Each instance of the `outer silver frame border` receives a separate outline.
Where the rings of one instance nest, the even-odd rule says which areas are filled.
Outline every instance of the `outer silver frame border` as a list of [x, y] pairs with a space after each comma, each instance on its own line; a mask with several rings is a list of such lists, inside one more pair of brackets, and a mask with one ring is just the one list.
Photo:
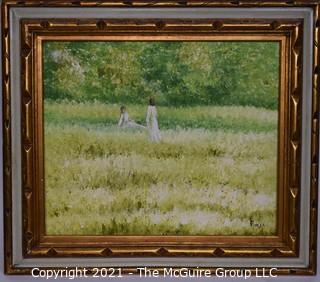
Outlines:
[[[147, 11], [140, 8], [52, 8], [37, 7], [27, 8], [10, 8], [10, 65], [12, 135], [12, 192], [13, 220], [12, 224], [13, 244], [13, 264], [17, 267], [43, 267], [92, 266], [163, 266], [218, 267], [287, 267], [292, 268], [307, 267], [309, 263], [309, 250], [310, 188], [311, 116], [312, 92], [312, 73], [313, 51], [312, 45], [313, 39], [313, 10], [308, 8], [190, 8], [186, 9], [166, 8], [151, 8]], [[21, 120], [20, 112], [21, 100], [20, 73], [20, 28], [19, 21], [23, 19], [46, 18], [117, 18], [193, 18], [236, 18], [300, 18], [304, 20], [303, 64], [303, 79], [302, 120], [303, 124], [301, 158], [302, 162], [301, 173], [301, 216], [300, 221], [304, 223], [300, 225], [300, 254], [298, 258], [195, 258], [84, 258], [37, 258], [27, 259], [22, 257], [22, 219], [21, 166], [21, 136], [20, 132]]]

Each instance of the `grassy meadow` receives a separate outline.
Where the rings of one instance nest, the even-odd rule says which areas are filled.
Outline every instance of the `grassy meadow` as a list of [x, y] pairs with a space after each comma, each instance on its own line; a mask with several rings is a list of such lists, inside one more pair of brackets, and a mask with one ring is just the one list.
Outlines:
[[[147, 132], [143, 130], [117, 128], [120, 105], [97, 102], [45, 102], [45, 164], [46, 230], [49, 235], [225, 235], [271, 235], [275, 233], [276, 215], [276, 177], [277, 111], [249, 106], [212, 106], [158, 107], [159, 123], [163, 141], [157, 144], [149, 142]], [[146, 105], [126, 105], [131, 118], [141, 124], [145, 124]]]

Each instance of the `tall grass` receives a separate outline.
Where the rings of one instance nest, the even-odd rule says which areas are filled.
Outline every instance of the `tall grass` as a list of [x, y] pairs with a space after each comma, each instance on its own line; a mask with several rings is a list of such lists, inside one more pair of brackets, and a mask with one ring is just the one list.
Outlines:
[[[240, 132], [268, 132], [277, 129], [277, 112], [265, 109], [262, 111], [255, 107], [227, 106], [195, 106], [191, 107], [172, 108], [170, 107], [158, 107], [160, 128], [165, 129], [188, 128], [200, 128], [214, 130], [218, 130]], [[62, 103], [54, 102], [46, 103], [45, 119], [48, 122], [63, 124], [76, 124], [90, 127], [93, 125], [115, 125], [119, 116], [119, 105], [109, 105], [98, 102], [92, 103], [82, 103], [68, 102]], [[145, 119], [147, 106], [141, 105], [126, 105], [128, 111], [131, 118], [140, 123], [145, 125]]]
[[[65, 104], [47, 103], [45, 125], [45, 156], [46, 228], [48, 234], [115, 235], [160, 235], [216, 235], [220, 234], [229, 235], [270, 235], [275, 233], [276, 210], [276, 113], [268, 110], [237, 107], [202, 107], [173, 109], [159, 108], [159, 120], [161, 125], [164, 119], [175, 120], [175, 124], [170, 123], [162, 128], [163, 141], [158, 144], [150, 143], [146, 132], [142, 130], [118, 129], [115, 125], [118, 117], [118, 105], [88, 104]], [[225, 130], [210, 126], [217, 116], [233, 125]], [[136, 120], [143, 116], [143, 106], [129, 106], [129, 113]], [[232, 124], [236, 120], [240, 123], [246, 120], [251, 121], [243, 127]], [[183, 118], [195, 123], [189, 127], [185, 127]], [[269, 130], [262, 130], [264, 122], [269, 124]], [[206, 126], [199, 126], [198, 122], [204, 120]], [[108, 118], [113, 122], [102, 122]]]

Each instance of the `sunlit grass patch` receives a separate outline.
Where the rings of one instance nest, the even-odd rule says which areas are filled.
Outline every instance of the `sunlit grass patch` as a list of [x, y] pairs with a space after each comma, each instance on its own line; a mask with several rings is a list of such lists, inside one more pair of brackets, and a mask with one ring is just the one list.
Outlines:
[[[250, 119], [254, 121], [248, 125], [253, 130], [230, 130], [214, 129], [209, 126], [202, 128], [196, 126], [185, 128], [180, 125], [161, 130], [163, 139], [161, 143], [155, 144], [150, 142], [146, 131], [120, 129], [113, 125], [101, 122], [107, 113], [116, 122], [119, 107], [102, 105], [73, 105], [70, 112], [65, 112], [67, 105], [50, 104], [51, 118], [46, 119], [45, 132], [45, 159], [46, 226], [48, 234], [110, 235], [114, 234], [161, 235], [219, 235], [270, 235], [275, 233], [276, 213], [276, 130], [276, 116], [274, 112], [261, 110], [262, 114], [258, 115], [259, 109], [235, 107], [219, 107], [199, 109], [198, 113], [187, 109], [177, 109], [180, 115], [195, 121], [204, 113], [212, 112], [212, 121], [217, 114], [226, 119]], [[263, 124], [262, 115], [272, 125], [268, 130], [257, 130], [254, 124]], [[77, 118], [90, 119], [91, 115], [93, 120], [91, 125], [87, 122], [77, 122]], [[59, 122], [65, 118], [68, 122]]]
[[[203, 106], [181, 107], [174, 108], [170, 107], [159, 106], [158, 109], [160, 129], [174, 129], [181, 128], [185, 129], [196, 128], [200, 128], [212, 130], [218, 130], [238, 132], [267, 132], [277, 129], [277, 111], [275, 111], [247, 106]], [[94, 126], [108, 125], [108, 126], [116, 124], [119, 117], [119, 111], [120, 105], [111, 105], [98, 102], [92, 103], [81, 103], [67, 102], [63, 103], [55, 102], [45, 102], [45, 120], [50, 123], [80, 125], [90, 128]], [[126, 105], [130, 117], [140, 124], [145, 124], [147, 105]]]

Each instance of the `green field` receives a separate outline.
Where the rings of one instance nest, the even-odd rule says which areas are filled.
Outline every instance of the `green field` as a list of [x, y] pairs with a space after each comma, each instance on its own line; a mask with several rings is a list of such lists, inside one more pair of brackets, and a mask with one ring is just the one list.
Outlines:
[[[175, 108], [158, 107], [159, 123], [163, 140], [160, 144], [151, 143], [145, 130], [120, 129], [116, 126], [119, 116], [119, 105], [109, 105], [98, 102], [87, 103], [57, 102], [45, 102], [45, 168], [46, 222], [47, 234], [54, 235], [132, 235], [264, 235], [271, 235], [275, 233], [276, 223], [276, 173], [277, 111], [260, 108], [237, 106], [199, 106]], [[146, 106], [127, 105], [130, 117], [141, 124], [145, 124]]]

